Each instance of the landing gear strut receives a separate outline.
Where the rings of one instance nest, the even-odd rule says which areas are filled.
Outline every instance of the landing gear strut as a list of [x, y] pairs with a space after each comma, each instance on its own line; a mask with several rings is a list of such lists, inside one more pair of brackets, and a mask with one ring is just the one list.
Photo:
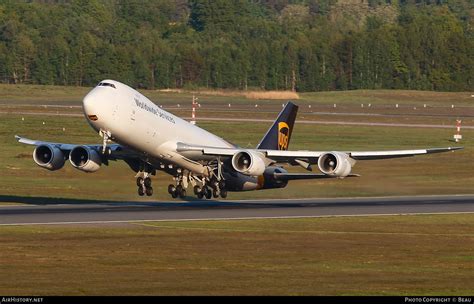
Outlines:
[[168, 193], [174, 198], [178, 197], [182, 199], [186, 197], [186, 190], [191, 183], [194, 194], [199, 200], [204, 198], [208, 199], [221, 197], [226, 199], [227, 195], [227, 190], [222, 168], [223, 164], [219, 157], [215, 160], [207, 164], [208, 172], [205, 177], [196, 175], [191, 172], [185, 171], [178, 169], [174, 178], [176, 182], [175, 185], [171, 184], [168, 187]]
[[[223, 164], [219, 157], [216, 161], [208, 165], [209, 171], [209, 177], [204, 178], [200, 179], [196, 178], [194, 179], [197, 180], [203, 185], [194, 185], [194, 192], [198, 199], [203, 199], [204, 197], [207, 199], [211, 199], [211, 197], [218, 198], [218, 197], [227, 198], [227, 192], [222, 168]], [[191, 181], [193, 184], [195, 183], [192, 179]]]

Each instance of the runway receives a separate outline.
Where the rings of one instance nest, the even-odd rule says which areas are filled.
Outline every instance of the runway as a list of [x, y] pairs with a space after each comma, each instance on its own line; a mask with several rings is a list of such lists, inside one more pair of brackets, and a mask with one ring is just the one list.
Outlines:
[[133, 202], [91, 201], [68, 199], [34, 198], [23, 198], [24, 205], [8, 205], [0, 206], [0, 226], [16, 225], [69, 224], [105, 224], [150, 221], [175, 221], [220, 220], [270, 218], [293, 218], [347, 216], [398, 215], [407, 214], [431, 214], [474, 213], [474, 196], [468, 195], [459, 195], [455, 196], [425, 196], [403, 197], [354, 198], [334, 199], [309, 199], [225, 201], [153, 202]]
[[[453, 125], [435, 124], [405, 123], [394, 123], [372, 122], [349, 122], [345, 121], [307, 120], [298, 120], [297, 124], [307, 124], [330, 125], [355, 126], [366, 126], [389, 127], [397, 127], [420, 128], [430, 128], [453, 129]], [[227, 117], [223, 118], [213, 117], [200, 117], [195, 120], [202, 123], [202, 121], [209, 122], [209, 121], [216, 122], [240, 122], [271, 123], [275, 120], [269, 119], [245, 118], [231, 118]], [[53, 116], [74, 117], [81, 118], [85, 116], [83, 114], [65, 113], [55, 113], [33, 112], [8, 112], [0, 111], [0, 114], [30, 115], [37, 116]], [[463, 126], [463, 129], [474, 129], [474, 126]], [[191, 120], [191, 117], [180, 117], [187, 121]]]

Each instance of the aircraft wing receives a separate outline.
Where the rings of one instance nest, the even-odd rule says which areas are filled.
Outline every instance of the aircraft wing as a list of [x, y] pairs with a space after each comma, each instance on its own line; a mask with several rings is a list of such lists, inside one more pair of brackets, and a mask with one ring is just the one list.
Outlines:
[[[420, 155], [438, 153], [453, 151], [463, 149], [463, 147], [448, 147], [444, 148], [417, 149], [411, 150], [398, 150], [376, 151], [355, 151], [351, 152], [341, 151], [353, 159], [358, 160], [370, 160], [409, 157]], [[269, 150], [267, 151], [262, 151], [268, 158], [283, 161], [304, 160], [311, 164], [316, 163], [318, 158], [323, 154], [330, 151], [321, 152], [323, 151], [291, 151]]]
[[73, 148], [78, 145], [60, 143], [56, 143], [44, 141], [34, 140], [15, 135], [15, 139], [20, 143], [37, 146], [45, 144], [46, 145], [51, 145], [56, 147], [64, 151], [69, 151], [73, 149]]
[[[49, 145], [58, 148], [67, 154], [74, 148], [78, 146], [86, 146], [98, 152], [102, 151], [102, 145], [95, 144], [81, 145], [61, 143], [50, 142], [46, 141], [34, 140], [15, 135], [15, 139], [20, 143], [37, 146], [42, 145]], [[138, 158], [141, 156], [138, 153], [126, 147], [124, 147], [118, 144], [108, 144], [107, 147], [111, 151], [107, 156], [107, 160], [126, 159]]]
[[[268, 159], [272, 160], [276, 163], [287, 163], [293, 165], [300, 165], [305, 167], [305, 165], [316, 164], [320, 156], [331, 151], [316, 151], [298, 150], [294, 151], [282, 150], [253, 149], [237, 148], [225, 148], [189, 145], [182, 143], [177, 143], [177, 152], [198, 152], [204, 155], [230, 157], [241, 151], [252, 151], [257, 152]], [[424, 149], [402, 150], [372, 151], [348, 151], [340, 151], [346, 154], [351, 158], [355, 160], [370, 160], [396, 158], [408, 157], [427, 154], [447, 152], [462, 149], [464, 147], [448, 147], [444, 148], [434, 148]]]
[[435, 148], [412, 150], [405, 150], [383, 151], [377, 151], [355, 152], [350, 152], [349, 155], [353, 158], [357, 160], [364, 160], [383, 159], [392, 158], [409, 157], [418, 155], [429, 154], [440, 153], [458, 150], [463, 149], [463, 147], [447, 147], [445, 148]]

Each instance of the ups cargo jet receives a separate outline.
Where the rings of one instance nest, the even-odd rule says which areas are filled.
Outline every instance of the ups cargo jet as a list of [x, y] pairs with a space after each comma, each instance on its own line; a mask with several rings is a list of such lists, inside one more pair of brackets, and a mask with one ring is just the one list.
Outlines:
[[[41, 167], [50, 170], [57, 170], [63, 167], [67, 159], [73, 167], [85, 172], [96, 172], [103, 164], [108, 165], [109, 161], [124, 160], [136, 174], [136, 182], [140, 196], [153, 194], [151, 178], [157, 171], [163, 171], [173, 176], [175, 183], [168, 185], [168, 191], [173, 198], [186, 196], [186, 190], [191, 185], [195, 195], [199, 198], [227, 197], [227, 191], [242, 191], [285, 188], [289, 180], [352, 177], [357, 175], [350, 173], [357, 160], [368, 160], [404, 157], [457, 150], [461, 147], [406, 150], [355, 152], [327, 151], [288, 151], [289, 145], [298, 107], [289, 101], [254, 150], [239, 147], [160, 108], [139, 92], [122, 83], [111, 80], [103, 80], [83, 98], [83, 109], [87, 120], [93, 129], [99, 133], [103, 140], [102, 145], [86, 145], [48, 142], [15, 136], [20, 143], [36, 146], [33, 155], [34, 162]], [[293, 166], [299, 165], [312, 172], [312, 165], [316, 165], [322, 173], [290, 173], [280, 166], [285, 164]]]

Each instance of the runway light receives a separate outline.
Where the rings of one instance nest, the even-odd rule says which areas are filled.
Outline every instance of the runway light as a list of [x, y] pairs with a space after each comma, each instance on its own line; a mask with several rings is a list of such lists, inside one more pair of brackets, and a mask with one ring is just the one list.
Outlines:
[[45, 122], [43, 120], [42, 124], [45, 125]]
[[22, 121], [24, 121], [24, 117], [22, 117]]
[[400, 107], [399, 106], [399, 104], [396, 104], [396, 108]]

